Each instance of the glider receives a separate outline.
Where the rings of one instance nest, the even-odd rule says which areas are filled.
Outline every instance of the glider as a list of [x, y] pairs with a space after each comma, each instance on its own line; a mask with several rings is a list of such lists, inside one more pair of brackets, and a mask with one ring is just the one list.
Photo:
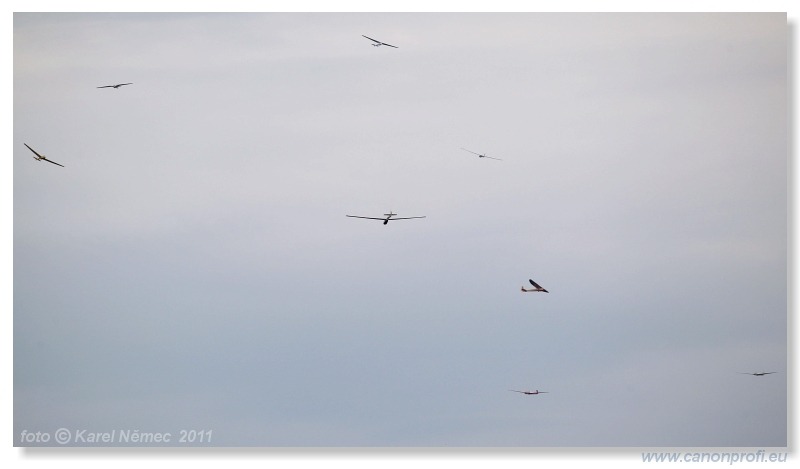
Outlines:
[[390, 220], [394, 221], [395, 220], [403, 220], [410, 219], [425, 218], [425, 216], [406, 217], [402, 217], [392, 218], [394, 216], [398, 214], [391, 213], [384, 214], [384, 218], [376, 217], [367, 217], [363, 216], [345, 215], [348, 217], [367, 219], [378, 220], [382, 220], [384, 225], [387, 225]]
[[123, 83], [119, 84], [113, 85], [108, 85], [97, 87], [98, 88], [113, 88], [117, 89], [122, 86], [133, 84], [134, 83]]
[[45, 156], [38, 153], [29, 146], [28, 145], [24, 143], [25, 146], [35, 154], [34, 158], [38, 161], [42, 160], [55, 164], [59, 166], [64, 167], [64, 165], [62, 165], [46, 158]]
[[487, 155], [474, 152], [470, 150], [466, 149], [462, 147], [461, 149], [467, 151], [476, 155], [480, 158], [488, 158], [490, 159], [502, 161], [501, 159], [487, 156]]
[[778, 372], [761, 372], [751, 373], [747, 373], [737, 372], [740, 374], [744, 374], [756, 376], [763, 376], [769, 374], [774, 374]]
[[399, 48], [398, 47], [393, 45], [382, 42], [366, 36], [365, 35], [361, 35], [364, 37], [374, 42], [374, 44], [371, 44], [375, 47], [379, 47], [383, 45], [395, 48]]
[[522, 292], [539, 292], [550, 293], [545, 289], [539, 285], [531, 279], [529, 279], [529, 282], [533, 285], [534, 289], [527, 289], [523, 286], [521, 289]]
[[549, 392], [539, 391], [538, 389], [534, 391], [527, 391], [509, 390], [509, 391], [521, 393], [527, 395], [537, 395], [543, 393], [547, 393]]

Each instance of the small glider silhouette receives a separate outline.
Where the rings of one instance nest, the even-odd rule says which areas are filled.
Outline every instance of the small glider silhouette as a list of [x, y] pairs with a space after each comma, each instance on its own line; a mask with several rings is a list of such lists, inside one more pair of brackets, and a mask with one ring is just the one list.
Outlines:
[[64, 167], [64, 165], [62, 165], [46, 158], [45, 156], [38, 153], [29, 146], [28, 145], [24, 143], [25, 146], [37, 156], [32, 157], [38, 161], [43, 160], [59, 166]]
[[550, 293], [545, 289], [539, 285], [531, 279], [529, 279], [529, 282], [533, 285], [534, 289], [527, 289], [523, 286], [521, 289], [522, 292], [539, 292]]
[[461, 149], [474, 154], [478, 156], [480, 158], [488, 158], [490, 159], [502, 161], [501, 159], [493, 157], [490, 157], [485, 154], [482, 154], [474, 152], [470, 150], [466, 149], [462, 147]]
[[544, 391], [539, 391], [538, 389], [534, 391], [526, 391], [512, 390], [508, 390], [510, 391], [520, 393], [527, 395], [537, 395], [543, 393], [549, 393]]
[[752, 373], [740, 372], [736, 372], [739, 374], [744, 374], [756, 376], [762, 376], [770, 374], [774, 374], [778, 372], [760, 372]]
[[383, 45], [395, 48], [399, 48], [398, 47], [387, 43], [382, 42], [372, 38], [362, 35], [364, 37], [372, 41], [373, 41], [373, 46], [375, 47], [379, 47]]
[[391, 213], [384, 214], [384, 218], [376, 217], [369, 217], [361, 216], [345, 215], [348, 217], [367, 219], [378, 220], [382, 220], [384, 225], [387, 225], [390, 220], [394, 221], [395, 220], [403, 220], [410, 219], [425, 218], [425, 216], [403, 217], [391, 218], [397, 214], [390, 212]]
[[121, 87], [122, 86], [133, 84], [134, 83], [120, 83], [122, 84], [110, 85], [100, 86], [96, 88], [112, 88], [117, 89]]

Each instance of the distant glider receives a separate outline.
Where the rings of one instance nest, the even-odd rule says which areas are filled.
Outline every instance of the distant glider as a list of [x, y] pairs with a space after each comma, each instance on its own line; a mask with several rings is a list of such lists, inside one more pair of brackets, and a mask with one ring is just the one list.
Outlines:
[[401, 217], [391, 218], [398, 214], [390, 212], [391, 213], [384, 214], [384, 218], [374, 217], [357, 216], [349, 215], [345, 215], [348, 217], [367, 219], [378, 220], [382, 220], [384, 225], [387, 225], [390, 220], [394, 221], [395, 220], [401, 220], [412, 219], [425, 218], [425, 216], [405, 217]]
[[537, 395], [543, 393], [547, 393], [549, 392], [539, 391], [538, 389], [534, 391], [527, 391], [509, 390], [509, 391], [521, 393], [527, 395]]
[[778, 372], [758, 372], [754, 373], [736, 372], [739, 374], [744, 374], [756, 376], [762, 376], [770, 374], [774, 374]]
[[531, 279], [529, 279], [529, 282], [533, 285], [534, 289], [525, 289], [524, 286], [521, 289], [522, 292], [539, 292], [550, 293], [545, 289], [539, 285]]
[[470, 150], [466, 149], [462, 147], [461, 149], [474, 154], [478, 156], [480, 158], [488, 158], [490, 159], [502, 161], [501, 159], [493, 157], [490, 157], [485, 154], [482, 154], [474, 152]]
[[120, 83], [122, 84], [110, 85], [100, 86], [96, 88], [111, 88], [118, 89], [119, 87], [129, 85], [134, 83]]
[[387, 43], [382, 42], [366, 36], [362, 35], [364, 37], [372, 41], [373, 41], [373, 46], [375, 47], [379, 47], [383, 45], [395, 48], [399, 48], [398, 47]]
[[62, 165], [46, 158], [45, 156], [38, 153], [29, 146], [28, 145], [24, 143], [25, 146], [37, 156], [33, 157], [38, 161], [43, 160], [59, 166], [64, 167], [64, 165]]

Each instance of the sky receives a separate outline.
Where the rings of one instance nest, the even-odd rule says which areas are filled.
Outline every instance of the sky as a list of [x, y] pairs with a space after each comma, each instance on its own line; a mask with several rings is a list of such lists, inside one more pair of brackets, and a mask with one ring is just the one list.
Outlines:
[[[787, 14], [446, 13], [13, 13], [13, 445], [56, 447], [56, 443], [21, 441], [29, 433], [134, 431], [152, 433], [210, 432], [210, 446], [303, 447], [511, 447], [534, 448], [705, 447], [785, 447], [788, 443], [788, 163]], [[427, 218], [383, 223], [344, 215], [379, 217], [388, 212]], [[34, 160], [25, 143], [64, 168]], [[532, 278], [550, 293], [521, 293]], [[362, 34], [399, 47], [373, 47]], [[547, 391], [529, 397], [509, 390]], [[739, 373], [777, 371], [762, 378]], [[501, 159], [478, 158], [464, 149]], [[132, 82], [118, 89], [97, 87]]]

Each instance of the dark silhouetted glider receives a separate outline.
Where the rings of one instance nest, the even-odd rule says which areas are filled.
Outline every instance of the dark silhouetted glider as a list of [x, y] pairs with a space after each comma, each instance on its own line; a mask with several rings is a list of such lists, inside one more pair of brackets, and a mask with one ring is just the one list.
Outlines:
[[59, 166], [64, 167], [64, 165], [62, 165], [46, 158], [45, 156], [38, 153], [29, 146], [28, 145], [24, 143], [25, 146], [37, 156], [33, 157], [38, 161], [43, 160]]
[[533, 285], [534, 289], [525, 289], [524, 286], [521, 289], [522, 292], [541, 292], [550, 293], [545, 289], [539, 285], [531, 279], [529, 279], [529, 282]]
[[470, 150], [466, 149], [462, 147], [461, 149], [474, 154], [478, 156], [480, 158], [488, 158], [490, 159], [502, 161], [501, 159], [493, 157], [490, 157], [485, 154], [482, 154], [474, 152]]
[[382, 46], [383, 45], [395, 48], [399, 48], [398, 47], [387, 43], [382, 42], [372, 38], [362, 35], [364, 37], [372, 41], [373, 41], [373, 46], [378, 47]]
[[133, 84], [134, 83], [120, 83], [122, 84], [110, 85], [100, 86], [96, 88], [112, 88], [117, 89], [121, 87], [122, 86]]
[[384, 225], [387, 225], [389, 221], [410, 219], [425, 218], [425, 216], [405, 217], [399, 217], [391, 218], [398, 214], [391, 213], [384, 214], [384, 217], [369, 217], [361, 216], [345, 215], [348, 217], [367, 219], [378, 220], [382, 220]]

